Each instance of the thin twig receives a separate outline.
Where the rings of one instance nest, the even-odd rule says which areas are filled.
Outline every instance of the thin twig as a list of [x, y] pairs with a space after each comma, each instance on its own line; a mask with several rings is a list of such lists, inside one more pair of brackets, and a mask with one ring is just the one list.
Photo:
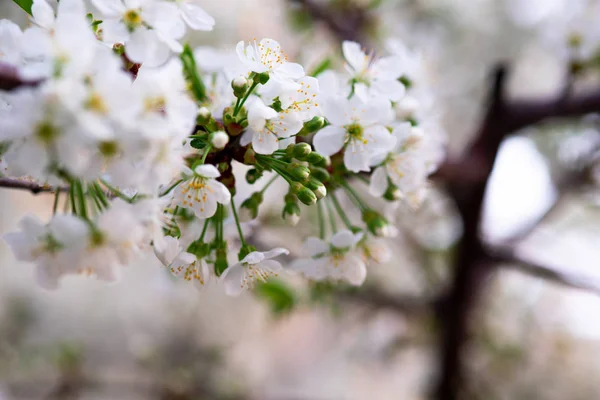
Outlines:
[[63, 191], [68, 191], [68, 187], [62, 187], [58, 188], [48, 185], [42, 185], [35, 182], [22, 179], [8, 178], [0, 178], [0, 188], [6, 188], [29, 191], [33, 194], [46, 193], [54, 193], [58, 190]]

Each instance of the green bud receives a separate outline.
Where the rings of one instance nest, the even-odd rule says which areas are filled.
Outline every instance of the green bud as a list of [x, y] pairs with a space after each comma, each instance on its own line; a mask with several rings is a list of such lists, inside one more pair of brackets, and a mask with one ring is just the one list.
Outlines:
[[228, 268], [227, 255], [226, 245], [224, 248], [217, 248], [215, 253], [216, 253], [215, 269], [215, 273], [219, 276]]
[[238, 76], [232, 80], [231, 84], [234, 94], [236, 98], [240, 98], [244, 97], [249, 86], [249, 83], [247, 79], [243, 76]]
[[255, 82], [257, 82], [264, 85], [265, 84], [269, 81], [270, 77], [268, 72], [266, 71], [259, 74], [255, 75]]
[[383, 196], [384, 199], [390, 201], [396, 201], [402, 198], [402, 194], [400, 190], [394, 185], [390, 183], [387, 188], [386, 191]]
[[302, 182], [306, 181], [310, 176], [310, 171], [308, 167], [295, 163], [293, 163], [288, 165], [287, 170], [294, 179], [299, 181]]
[[386, 218], [385, 218], [377, 212], [373, 210], [367, 210], [363, 212], [362, 219], [367, 225], [367, 227], [371, 233], [377, 236], [389, 237], [392, 233], [392, 228]]
[[223, 118], [223, 122], [227, 125], [231, 124], [235, 122], [235, 117], [233, 117], [233, 115], [229, 113], [224, 113]]
[[251, 245], [243, 245], [238, 254], [238, 260], [240, 260], [240, 261], [246, 257], [246, 256], [252, 252], [256, 251], [256, 247], [255, 247]]
[[327, 190], [325, 186], [325, 185], [315, 179], [310, 179], [310, 180], [306, 185], [306, 187], [313, 191], [316, 196], [319, 200], [327, 196]]
[[316, 132], [322, 128], [325, 124], [325, 120], [323, 117], [319, 116], [315, 116], [315, 117], [308, 121], [304, 123], [303, 130], [305, 134], [313, 133]]
[[289, 223], [293, 226], [297, 225], [299, 221], [301, 212], [299, 206], [295, 203], [286, 203], [283, 209], [282, 216], [282, 217], [285, 221]]
[[286, 155], [288, 158], [292, 158], [294, 156], [294, 152], [295, 144], [292, 143], [288, 145], [285, 150], [286, 154]]
[[303, 184], [297, 182], [293, 182], [290, 186], [290, 192], [297, 195], [299, 191], [303, 190], [305, 188]]
[[317, 196], [309, 188], [305, 187], [304, 187], [300, 190], [296, 193], [296, 194], [298, 198], [303, 204], [308, 205], [312, 205], [316, 203], [317, 201]]
[[312, 153], [312, 147], [307, 143], [297, 143], [299, 144], [295, 144], [292, 150], [292, 156], [297, 159], [300, 160], [304, 161], [308, 155]]
[[200, 107], [198, 111], [198, 113], [196, 121], [198, 125], [204, 125], [208, 124], [211, 119], [211, 114], [210, 110], [206, 107]]
[[253, 169], [248, 170], [246, 174], [246, 180], [249, 184], [253, 184], [259, 179], [263, 176], [263, 172], [255, 168], [251, 168]]
[[319, 181], [323, 183], [328, 182], [330, 179], [330, 175], [328, 171], [326, 169], [317, 167], [316, 168], [312, 167], [314, 168], [310, 168], [311, 176], [312, 177]]
[[311, 152], [307, 157], [306, 161], [308, 161], [308, 163], [313, 165], [317, 167], [326, 167], [327, 165], [327, 159], [323, 156], [320, 154], [316, 152]]
[[294, 203], [297, 201], [297, 197], [292, 193], [290, 192], [285, 195], [284, 200], [285, 203]]

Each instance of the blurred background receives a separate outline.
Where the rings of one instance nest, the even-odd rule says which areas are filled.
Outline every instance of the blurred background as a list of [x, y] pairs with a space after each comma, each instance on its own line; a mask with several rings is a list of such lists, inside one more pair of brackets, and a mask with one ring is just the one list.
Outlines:
[[[418, 210], [401, 207], [387, 210], [397, 222], [401, 236], [390, 240], [394, 255], [390, 263], [369, 270], [366, 285], [358, 290], [310, 284], [292, 277], [235, 298], [227, 298], [217, 286], [203, 291], [171, 278], [153, 257], [127, 269], [121, 281], [111, 285], [80, 277], [65, 278], [59, 291], [49, 292], [35, 286], [32, 266], [15, 261], [6, 244], [0, 240], [0, 399], [191, 399], [290, 400], [427, 399], [435, 383], [438, 365], [438, 324], [426, 302], [446, 286], [451, 275], [452, 257], [463, 225], [444, 187], [432, 184], [428, 198]], [[481, 233], [489, 244], [518, 239], [518, 253], [549, 268], [548, 277], [568, 275], [580, 290], [512, 268], [500, 268], [489, 278], [474, 317], [475, 335], [466, 348], [467, 380], [462, 396], [466, 399], [588, 400], [600, 397], [600, 350], [600, 201], [594, 150], [600, 143], [598, 118], [588, 117], [572, 121], [548, 122], [522, 132], [503, 142], [486, 194]], [[509, 96], [545, 97], [562, 90], [566, 75], [573, 70], [573, 57], [567, 45], [575, 30], [600, 24], [598, 1], [538, 0], [198, 0], [217, 21], [215, 31], [190, 37], [191, 44], [233, 47], [237, 41], [268, 36], [280, 41], [291, 57], [309, 67], [318, 64], [328, 53], [339, 54], [340, 38], [357, 39], [382, 52], [388, 38], [399, 40], [420, 53], [424, 67], [420, 80], [426, 88], [445, 136], [449, 155], [460, 154], [473, 137], [484, 111], [489, 72], [499, 60], [510, 66]], [[15, 230], [18, 220], [27, 213], [50, 214], [52, 197], [2, 190], [0, 194], [0, 233]], [[269, 228], [255, 229], [254, 240], [272, 247], [284, 244], [294, 252], [311, 232], [310, 222], [293, 230], [277, 221], [281, 204], [263, 208], [260, 219], [270, 220]], [[0, 16], [28, 25], [25, 14], [9, 0], [0, 0]], [[596, 84], [598, 75], [593, 70], [577, 75], [576, 90]], [[586, 30], [593, 41], [598, 35]]]

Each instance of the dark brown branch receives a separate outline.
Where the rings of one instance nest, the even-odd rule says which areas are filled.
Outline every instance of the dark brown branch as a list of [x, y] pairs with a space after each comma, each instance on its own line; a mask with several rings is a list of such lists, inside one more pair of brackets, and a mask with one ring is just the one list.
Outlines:
[[366, 11], [356, 6], [337, 9], [333, 9], [325, 5], [321, 2], [316, 2], [312, 0], [289, 0], [293, 4], [297, 4], [304, 8], [314, 19], [323, 22], [329, 30], [340, 42], [345, 40], [358, 42], [365, 45], [365, 41], [363, 36], [368, 17]]
[[17, 69], [13, 66], [6, 63], [0, 62], [0, 90], [10, 91], [20, 87], [31, 87], [39, 85], [41, 81], [39, 80], [26, 80], [21, 77], [20, 76]]
[[432, 311], [436, 305], [436, 300], [421, 296], [413, 296], [407, 295], [401, 296], [388, 294], [378, 289], [361, 289], [350, 291], [335, 291], [336, 298], [363, 305], [369, 307], [380, 309], [387, 309], [409, 315], [420, 314]]
[[570, 288], [588, 291], [600, 296], [600, 282], [595, 283], [588, 277], [568, 272], [562, 272], [555, 269], [534, 261], [525, 259], [519, 256], [511, 249], [501, 249], [497, 248], [486, 251], [490, 262], [499, 263], [501, 266], [514, 269], [539, 278]]
[[[558, 282], [568, 282], [569, 286], [585, 288], [585, 283], [544, 266], [527, 263], [516, 258], [495, 255], [490, 259], [484, 248], [479, 233], [481, 214], [484, 195], [501, 142], [511, 133], [551, 118], [577, 117], [600, 111], [600, 88], [568, 98], [562, 93], [551, 99], [506, 100], [504, 90], [507, 72], [505, 67], [499, 66], [495, 73], [489, 101], [489, 108], [473, 143], [463, 157], [443, 165], [436, 176], [447, 181], [448, 189], [463, 219], [464, 235], [458, 247], [454, 275], [446, 300], [441, 303], [439, 317], [442, 333], [441, 343], [440, 380], [434, 396], [440, 400], [456, 400], [460, 398], [465, 379], [462, 355], [464, 348], [470, 337], [470, 324], [472, 316], [489, 275], [493, 272], [491, 261], [501, 261]], [[472, 171], [465, 175], [461, 171]]]
[[[58, 188], [47, 185], [41, 185], [35, 182], [22, 179], [4, 178], [0, 178], [0, 188], [8, 188], [28, 191], [33, 194], [37, 194], [45, 192], [50, 193], [55, 193]], [[57, 190], [64, 191], [69, 190], [66, 188], [62, 187]]]

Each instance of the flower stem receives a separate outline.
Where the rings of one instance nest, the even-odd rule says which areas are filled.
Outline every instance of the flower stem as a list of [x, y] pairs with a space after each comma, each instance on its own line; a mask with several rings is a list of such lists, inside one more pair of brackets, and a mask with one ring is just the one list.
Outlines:
[[201, 235], [199, 239], [199, 240], [201, 243], [204, 239], [210, 220], [210, 218], [207, 218], [205, 221]]
[[318, 208], [317, 206], [318, 211], [319, 227], [319, 237], [322, 239], [326, 238], [325, 237], [325, 220], [323, 206], [323, 202], [319, 201], [318, 203], [317, 201]]
[[112, 185], [105, 180], [104, 179], [100, 179], [100, 180], [104, 186], [110, 190], [113, 194], [125, 201], [129, 203], [133, 203], [133, 199], [128, 196], [124, 194], [117, 188]]
[[163, 197], [170, 193], [174, 188], [182, 182], [183, 182], [183, 179], [179, 179], [162, 193], [158, 196], [161, 197]]
[[276, 179], [280, 177], [280, 175], [279, 174], [275, 174], [265, 185], [260, 191], [261, 194], [263, 194], [268, 188]]
[[53, 214], [56, 214], [58, 206], [60, 194], [60, 190], [57, 189], [55, 193], [55, 196], [53, 206]]
[[258, 85], [258, 81], [254, 81], [248, 91], [242, 99], [238, 106], [234, 109], [233, 116], [236, 117], [250, 95]]
[[205, 162], [208, 155], [211, 151], [212, 149], [212, 145], [208, 145], [206, 148], [201, 160], [200, 164], [203, 165]]
[[78, 210], [80, 214], [84, 219], [88, 220], [87, 206], [85, 196], [83, 185], [81, 181], [80, 180], [76, 180], [71, 184], [75, 186], [75, 190], [77, 198], [79, 205], [79, 210]]
[[352, 229], [352, 225], [349, 219], [342, 208], [335, 194], [335, 192], [331, 192], [331, 200], [339, 215], [344, 223], [350, 230]]
[[356, 192], [347, 182], [343, 181], [341, 183], [342, 186], [346, 191], [351, 199], [360, 210], [363, 211], [367, 209], [368, 208]]
[[337, 226], [335, 220], [335, 214], [330, 201], [326, 201], [326, 202], [328, 209], [328, 214], [331, 226], [332, 231], [332, 235], [334, 235], [337, 231]]
[[240, 238], [242, 246], [246, 246], [246, 244], [242, 230], [239, 220], [234, 201], [234, 196], [232, 196], [231, 199], [231, 207], [234, 217], [234, 218], [237, 228]]

